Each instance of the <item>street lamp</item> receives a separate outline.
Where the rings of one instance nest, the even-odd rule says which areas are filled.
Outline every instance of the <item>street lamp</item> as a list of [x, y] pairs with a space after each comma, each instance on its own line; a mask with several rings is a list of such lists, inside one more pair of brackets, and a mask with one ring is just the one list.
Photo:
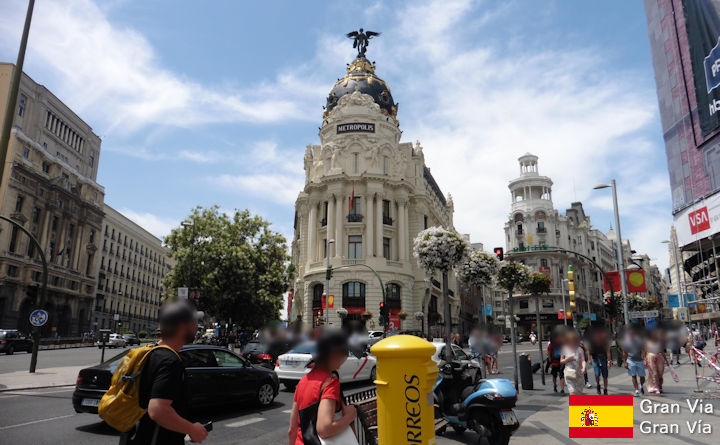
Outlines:
[[192, 227], [191, 235], [192, 237], [192, 241], [190, 255], [190, 268], [187, 286], [192, 290], [194, 275], [194, 248], [196, 240], [195, 237], [195, 226], [194, 221], [189, 220], [185, 220], [181, 222], [181, 226], [186, 227]]
[[330, 285], [331, 266], [330, 263], [330, 246], [335, 243], [335, 239], [330, 239], [327, 241], [326, 252], [326, 274], [325, 293], [326, 309], [325, 316], [325, 326], [329, 325], [329, 301], [330, 291], [329, 293]]
[[620, 275], [623, 300], [624, 322], [626, 326], [629, 326], [629, 305], [627, 292], [627, 288], [623, 250], [621, 230], [616, 187], [616, 182], [614, 178], [610, 185], [602, 183], [595, 186], [594, 189], [596, 190], [608, 188], [612, 188], [614, 213], [617, 232], [618, 247], [617, 252], [618, 266]]

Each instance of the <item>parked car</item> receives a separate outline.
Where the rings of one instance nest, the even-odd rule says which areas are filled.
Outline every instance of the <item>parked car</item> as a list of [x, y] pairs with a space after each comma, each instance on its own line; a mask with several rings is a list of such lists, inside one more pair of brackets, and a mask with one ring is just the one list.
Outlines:
[[[279, 386], [277, 375], [271, 370], [255, 365], [225, 348], [206, 345], [185, 345], [179, 354], [184, 363], [186, 370], [185, 380], [188, 387], [188, 404], [193, 407], [213, 407], [241, 401], [252, 401], [263, 407], [270, 405], [278, 394]], [[102, 364], [82, 369], [78, 375], [75, 390], [72, 397], [73, 406], [76, 412], [97, 413], [100, 400], [110, 386], [111, 380], [119, 362], [129, 349], [111, 358]]]
[[385, 336], [383, 331], [369, 331], [368, 334], [368, 346], [372, 346], [373, 345], [384, 338]]
[[[126, 346], [126, 342], [122, 335], [113, 333], [111, 333], [107, 342], [104, 346], [111, 348], [120, 347], [124, 348]], [[103, 345], [101, 339], [100, 339], [95, 343], [98, 348], [102, 348]]]
[[4, 352], [5, 354], [10, 355], [17, 351], [21, 351], [32, 352], [32, 339], [27, 336], [23, 333], [14, 329], [0, 329], [0, 353]]
[[124, 334], [122, 337], [126, 344], [131, 346], [134, 345], [140, 345], [140, 339], [134, 334]]
[[[279, 377], [279, 381], [288, 389], [292, 391], [303, 376], [313, 368], [308, 366], [315, 351], [315, 343], [309, 342], [300, 345], [286, 353], [279, 356], [275, 366], [275, 371]], [[338, 371], [341, 383], [360, 381], [374, 381], [376, 378], [376, 358], [366, 352], [360, 352], [358, 353], [348, 352], [348, 358]]]
[[275, 364], [275, 360], [269, 352], [269, 345], [260, 342], [254, 341], [246, 344], [242, 351], [241, 355], [252, 363], [265, 367], [269, 369], [274, 369]]

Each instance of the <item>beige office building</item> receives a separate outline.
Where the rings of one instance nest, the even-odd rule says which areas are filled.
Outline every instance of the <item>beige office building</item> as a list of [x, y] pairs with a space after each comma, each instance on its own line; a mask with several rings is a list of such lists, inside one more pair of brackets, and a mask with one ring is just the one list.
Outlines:
[[[75, 336], [90, 330], [97, 279], [97, 255], [102, 227], [104, 190], [96, 181], [101, 141], [88, 125], [46, 88], [22, 74], [17, 106], [13, 111], [14, 119], [7, 158], [0, 187], [0, 214], [13, 220], [32, 233], [39, 242], [49, 264], [47, 301], [42, 305], [50, 314], [49, 322], [44, 326], [44, 335]], [[22, 231], [5, 221], [0, 221], [0, 327], [29, 330], [28, 316], [36, 306], [42, 270], [39, 252]], [[0, 122], [4, 119], [13, 64], [0, 63]]]
[[171, 268], [170, 261], [167, 257], [168, 249], [163, 245], [162, 241], [116, 210], [105, 204], [104, 209], [105, 216], [102, 233], [99, 239], [97, 296], [93, 324], [99, 329], [109, 328], [115, 331], [153, 332], [157, 326], [158, 310], [164, 293], [163, 280]]

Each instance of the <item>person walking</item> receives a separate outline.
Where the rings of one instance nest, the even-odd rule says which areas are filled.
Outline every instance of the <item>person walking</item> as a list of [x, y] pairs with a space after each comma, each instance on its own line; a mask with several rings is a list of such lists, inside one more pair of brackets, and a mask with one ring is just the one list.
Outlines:
[[185, 370], [183, 363], [177, 354], [184, 345], [193, 342], [197, 328], [197, 313], [187, 302], [183, 301], [170, 304], [161, 309], [159, 320], [160, 339], [157, 344], [169, 346], [172, 350], [165, 348], [157, 348], [150, 352], [139, 379], [139, 395], [140, 407], [147, 411], [138, 423], [135, 429], [121, 435], [120, 445], [184, 445], [187, 434], [193, 442], [203, 442], [209, 434], [202, 424], [190, 422], [183, 417], [189, 407], [186, 398], [187, 390], [184, 378]]
[[560, 361], [562, 354], [562, 336], [560, 333], [556, 333], [551, 339], [547, 348], [547, 356], [550, 363], [550, 369], [553, 381], [554, 392], [558, 392], [557, 385], [558, 376], [560, 380], [560, 393], [564, 394], [565, 385], [564, 368], [563, 364]]
[[645, 343], [646, 354], [645, 363], [648, 375], [647, 382], [648, 392], [659, 394], [663, 392], [663, 377], [665, 364], [667, 360], [665, 356], [665, 350], [662, 337], [658, 330], [654, 330], [649, 335]]
[[640, 335], [635, 328], [631, 328], [626, 333], [623, 339], [623, 362], [624, 366], [628, 371], [628, 375], [631, 376], [635, 392], [635, 397], [639, 397], [641, 393], [645, 393], [644, 388], [646, 373], [644, 364], [646, 353], [645, 345]]
[[569, 394], [582, 394], [584, 380], [583, 376], [586, 372], [586, 368], [585, 353], [581, 345], [578, 333], [574, 330], [570, 330], [565, 335], [564, 345], [563, 345], [559, 364], [564, 365], [564, 370], [565, 384], [568, 389]]
[[609, 344], [610, 344], [608, 332], [605, 328], [593, 328], [589, 334], [589, 351], [595, 377], [597, 394], [601, 394], [600, 378], [603, 378], [603, 387], [602, 394], [608, 395], [608, 383], [609, 367], [612, 366], [611, 354]]
[[[349, 346], [346, 337], [340, 332], [323, 333], [317, 341], [312, 370], [301, 379], [296, 388], [290, 418], [290, 422], [288, 434], [288, 445], [305, 445], [304, 437], [310, 435], [315, 444], [320, 442], [319, 438], [325, 439], [333, 438], [333, 443], [345, 445], [357, 445], [357, 441], [351, 427], [357, 415], [355, 407], [351, 405], [345, 405], [341, 394], [340, 383], [337, 371], [347, 358]], [[314, 426], [312, 418], [316, 419]]]

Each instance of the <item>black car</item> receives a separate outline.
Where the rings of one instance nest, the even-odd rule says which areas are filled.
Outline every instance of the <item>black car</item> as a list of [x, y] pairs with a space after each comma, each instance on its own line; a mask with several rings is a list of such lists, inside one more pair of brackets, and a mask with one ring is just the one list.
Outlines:
[[135, 345], [140, 345], [140, 341], [136, 334], [125, 334], [122, 336], [125, 341], [126, 344], [130, 346]]
[[274, 369], [278, 356], [284, 354], [294, 347], [294, 343], [292, 342], [281, 340], [274, 340], [267, 343], [265, 343], [254, 341], [247, 343], [243, 349], [241, 355], [250, 361], [251, 363], [260, 365], [269, 369]]
[[[270, 405], [278, 394], [279, 388], [278, 378], [274, 371], [258, 366], [222, 347], [206, 345], [187, 345], [179, 352], [186, 368], [186, 377], [189, 404], [193, 407], [212, 407], [239, 401], [253, 401], [263, 407]], [[73, 406], [76, 412], [97, 413], [100, 400], [110, 386], [112, 376], [122, 357], [130, 350], [121, 353], [101, 364], [80, 370], [72, 398]]]
[[0, 329], [0, 353], [4, 353], [10, 355], [17, 351], [21, 351], [32, 352], [32, 340], [20, 331], [12, 329]]

